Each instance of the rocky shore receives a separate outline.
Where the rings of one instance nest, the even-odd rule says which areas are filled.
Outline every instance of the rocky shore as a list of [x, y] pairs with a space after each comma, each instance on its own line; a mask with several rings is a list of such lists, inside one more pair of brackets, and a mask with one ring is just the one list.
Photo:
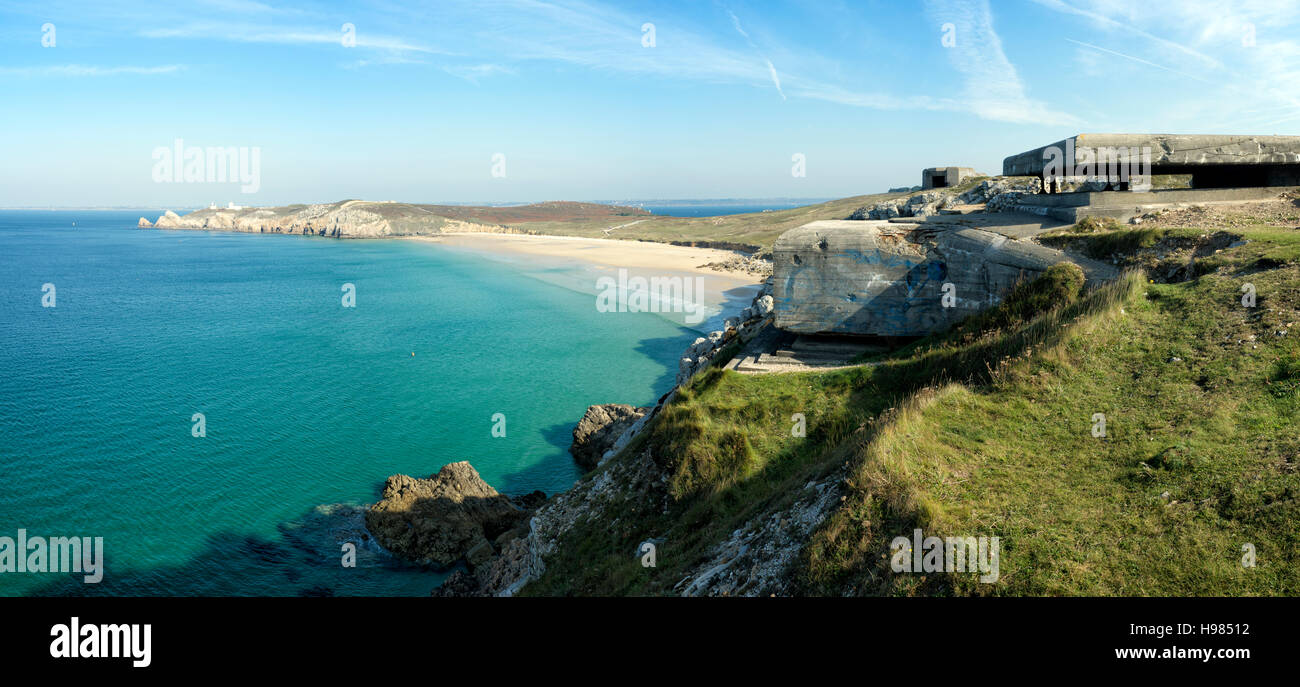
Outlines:
[[[675, 388], [650, 407], [615, 404], [591, 405], [573, 430], [572, 456], [584, 469], [595, 472], [566, 491], [546, 498], [538, 492], [525, 497], [507, 498], [485, 483], [468, 462], [451, 463], [426, 480], [397, 474], [387, 479], [381, 500], [367, 510], [366, 523], [378, 542], [395, 556], [443, 569], [464, 562], [466, 567], [453, 572], [433, 596], [511, 596], [545, 572], [545, 560], [565, 533], [583, 518], [600, 517], [608, 504], [633, 500], [648, 508], [666, 508], [667, 465], [643, 448], [634, 456], [610, 460], [626, 448], [686, 383], [709, 366], [726, 347], [748, 341], [772, 323], [773, 304], [769, 282], [738, 317], [727, 321], [724, 329], [699, 338], [682, 354]], [[790, 531], [791, 518], [783, 517], [736, 535], [748, 543], [727, 542], [734, 550], [717, 552], [723, 559], [700, 571], [701, 579], [683, 581], [682, 594], [703, 594], [730, 578], [719, 575], [723, 562], [734, 561], [761, 539], [773, 551], [797, 552], [797, 532]], [[800, 499], [798, 505], [807, 509], [834, 499], [827, 486], [809, 486], [813, 506]]]
[[528, 515], [546, 496], [539, 492], [512, 499], [501, 494], [485, 482], [467, 461], [445, 465], [436, 475], [422, 480], [399, 474], [387, 479], [379, 502], [370, 507], [365, 514], [365, 524], [380, 545], [395, 555], [411, 561], [445, 569], [463, 560], [473, 566], [488, 560], [513, 538], [526, 533], [521, 527]]
[[573, 442], [569, 450], [578, 464], [588, 471], [595, 469], [603, 458], [612, 450], [620, 437], [654, 408], [650, 407], [635, 407], [624, 404], [591, 405], [572, 432]]
[[965, 205], [985, 204], [987, 212], [997, 212], [1013, 205], [1023, 196], [1040, 193], [1042, 189], [1041, 181], [1036, 177], [1000, 177], [982, 181], [960, 195], [944, 189], [926, 191], [880, 203], [873, 206], [860, 208], [846, 219], [853, 220], [888, 220], [898, 218], [912, 218], [923, 219], [954, 207]]
[[509, 229], [501, 225], [461, 220], [421, 210], [419, 206], [396, 203], [352, 200], [335, 203], [262, 208], [213, 208], [201, 209], [182, 216], [168, 210], [151, 224], [143, 217], [139, 223], [140, 228], [181, 229], [311, 235], [338, 238], [370, 238], [435, 234], [458, 231], [503, 232]]

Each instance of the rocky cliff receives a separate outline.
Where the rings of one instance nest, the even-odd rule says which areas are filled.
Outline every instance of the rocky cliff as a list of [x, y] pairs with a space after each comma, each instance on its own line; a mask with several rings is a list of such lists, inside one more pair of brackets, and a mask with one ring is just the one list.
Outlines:
[[[426, 205], [382, 201], [347, 200], [334, 203], [275, 207], [223, 208], [205, 208], [183, 215], [168, 210], [151, 226], [162, 229], [183, 229], [311, 235], [340, 238], [375, 238], [461, 232], [530, 233], [510, 227], [511, 223], [537, 221], [561, 221], [648, 214], [643, 210], [590, 203], [544, 203], [524, 206], [488, 207]], [[148, 226], [147, 219], [141, 218], [141, 227]]]
[[569, 450], [577, 463], [588, 471], [594, 469], [605, 455], [615, 446], [621, 436], [649, 412], [653, 409], [649, 407], [636, 407], [624, 404], [591, 405], [572, 432], [573, 442]]

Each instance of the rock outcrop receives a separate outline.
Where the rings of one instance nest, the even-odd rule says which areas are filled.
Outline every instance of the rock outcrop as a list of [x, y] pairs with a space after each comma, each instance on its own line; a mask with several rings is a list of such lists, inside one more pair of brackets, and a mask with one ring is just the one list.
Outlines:
[[181, 228], [183, 225], [180, 216], [170, 210], [168, 210], [154, 222], [154, 227], [159, 228]]
[[139, 219], [137, 224], [138, 228], [151, 228], [154, 226], [150, 221], [143, 217], [139, 218]]
[[997, 177], [985, 180], [958, 195], [953, 190], [935, 189], [878, 203], [873, 206], [859, 208], [846, 219], [853, 220], [888, 220], [898, 218], [912, 218], [921, 219], [935, 215], [953, 206], [987, 204], [986, 211], [997, 212], [1024, 195], [1040, 193], [1042, 181], [1036, 177]]
[[764, 280], [770, 277], [772, 272], [772, 264], [770, 258], [770, 254], [762, 255], [756, 253], [747, 255], [738, 254], [718, 262], [706, 263], [701, 267], [723, 272], [741, 272], [757, 276]]
[[615, 444], [622, 434], [654, 408], [648, 407], [636, 407], [625, 404], [605, 404], [590, 406], [572, 432], [573, 442], [569, 450], [578, 464], [589, 471], [597, 467], [603, 457]]
[[365, 516], [366, 525], [381, 546], [397, 556], [416, 562], [446, 568], [465, 558], [472, 565], [489, 560], [495, 553], [495, 540], [522, 523], [528, 514], [484, 481], [467, 461], [445, 465], [437, 474], [425, 480], [399, 474], [388, 477], [380, 501], [369, 508]]
[[885, 220], [901, 217], [911, 217], [922, 218], [933, 215], [957, 203], [955, 194], [938, 190], [930, 190], [906, 197], [879, 203], [870, 208], [859, 208], [848, 219], [857, 220], [873, 219], [878, 220]]
[[708, 559], [694, 567], [674, 587], [674, 591], [682, 596], [751, 596], [788, 595], [791, 591], [790, 568], [796, 561], [816, 529], [839, 503], [843, 490], [844, 470], [840, 470], [822, 480], [809, 482], [793, 496], [793, 503], [785, 507], [763, 511], [734, 531], [731, 536], [720, 542], [708, 553]]
[[742, 311], [737, 318], [727, 320], [724, 324], [724, 329], [711, 332], [706, 336], [695, 339], [679, 360], [679, 369], [674, 383], [679, 387], [688, 382], [692, 377], [708, 367], [722, 349], [737, 340], [746, 342], [770, 322], [774, 307], [771, 282], [766, 282], [749, 307]]
[[343, 238], [371, 238], [395, 236], [433, 235], [457, 232], [526, 234], [532, 231], [510, 227], [508, 222], [561, 221], [603, 219], [625, 219], [628, 215], [650, 214], [642, 209], [587, 203], [540, 203], [526, 206], [490, 207], [426, 205], [383, 201], [349, 200], [331, 203], [275, 207], [205, 208], [180, 216], [168, 210], [155, 224], [157, 228], [288, 234]]
[[620, 458], [610, 468], [580, 481], [567, 491], [556, 494], [537, 510], [529, 520], [527, 534], [509, 540], [502, 546], [500, 555], [468, 572], [458, 571], [449, 576], [441, 587], [433, 591], [433, 596], [512, 596], [546, 571], [545, 558], [555, 551], [562, 537], [577, 524], [589, 518], [602, 518], [613, 503], [627, 506], [631, 498], [644, 513], [663, 509], [668, 501], [664, 468], [646, 451]]

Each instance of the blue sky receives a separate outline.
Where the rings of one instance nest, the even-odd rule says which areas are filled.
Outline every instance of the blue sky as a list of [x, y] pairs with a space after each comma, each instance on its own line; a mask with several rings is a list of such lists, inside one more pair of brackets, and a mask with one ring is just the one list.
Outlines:
[[[923, 166], [962, 165], [999, 173], [1002, 157], [1080, 132], [1135, 132], [1300, 134], [1300, 4], [1292, 0], [1149, 0], [876, 0], [801, 2], [709, 1], [658, 3], [540, 0], [320, 3], [237, 0], [96, 3], [43, 1], [0, 3], [0, 206], [125, 205], [183, 208], [211, 202], [261, 205], [356, 198], [438, 202], [750, 197], [844, 197], [917, 183]], [[179, 138], [188, 145], [259, 148], [261, 160], [258, 192], [241, 193], [238, 183], [154, 183], [152, 151]], [[492, 177], [493, 154], [505, 155], [505, 177]], [[805, 156], [806, 177], [791, 175], [794, 154]], [[355, 26], [355, 47], [344, 47], [344, 23]], [[654, 46], [646, 47], [645, 24], [653, 24]]]

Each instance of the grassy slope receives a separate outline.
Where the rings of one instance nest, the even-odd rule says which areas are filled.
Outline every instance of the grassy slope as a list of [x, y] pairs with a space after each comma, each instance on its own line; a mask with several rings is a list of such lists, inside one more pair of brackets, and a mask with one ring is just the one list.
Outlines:
[[[859, 208], [872, 206], [883, 201], [911, 196], [918, 192], [861, 195], [787, 210], [711, 217], [687, 218], [655, 216], [648, 218], [637, 216], [618, 220], [509, 223], [511, 227], [539, 233], [604, 238], [604, 229], [632, 222], [637, 224], [615, 229], [607, 237], [639, 240], [695, 242], [702, 241], [740, 243], [758, 247], [764, 252], [771, 251], [776, 238], [789, 230], [817, 220], [846, 219]], [[958, 186], [934, 190], [954, 195], [963, 193], [989, 178], [982, 176], [969, 179]]]
[[603, 229], [640, 220], [644, 221], [612, 231], [607, 238], [662, 241], [706, 241], [739, 243], [758, 246], [764, 251], [770, 251], [776, 238], [786, 231], [812, 221], [827, 219], [845, 219], [860, 207], [873, 205], [886, 199], [900, 197], [907, 194], [877, 194], [847, 198], [788, 210], [699, 218], [682, 218], [658, 216], [620, 218], [616, 220], [509, 223], [511, 227], [540, 233], [600, 238], [605, 236]]
[[[878, 366], [817, 374], [749, 376], [715, 370], [701, 376], [620, 459], [646, 447], [672, 465], [669, 512], [637, 512], [638, 502], [575, 529], [529, 594], [664, 594], [720, 540], [755, 515], [788, 502], [808, 479], [847, 467], [847, 498], [811, 539], [795, 572], [798, 590], [811, 594], [1300, 594], [1300, 430], [1300, 330], [1300, 231], [1265, 226], [1233, 229], [1252, 242], [1205, 258], [1195, 281], [1152, 285], [1139, 273], [1031, 320], [988, 318], [1003, 328], [980, 333], [970, 327], [899, 350]], [[936, 535], [1002, 537], [1001, 580], [995, 585], [977, 585], [973, 575], [895, 575], [888, 569], [888, 541], [917, 527]], [[641, 568], [630, 553], [633, 543], [651, 537], [661, 538], [659, 568]], [[1145, 244], [1148, 230], [1110, 229], [1107, 245]], [[1259, 306], [1248, 310], [1238, 302], [1243, 282], [1256, 285]], [[807, 413], [808, 437], [790, 437], [790, 414]], [[1259, 567], [1246, 570], [1239, 563], [1245, 542], [1256, 545]], [[1092, 437], [1093, 413], [1105, 413], [1108, 437]]]

